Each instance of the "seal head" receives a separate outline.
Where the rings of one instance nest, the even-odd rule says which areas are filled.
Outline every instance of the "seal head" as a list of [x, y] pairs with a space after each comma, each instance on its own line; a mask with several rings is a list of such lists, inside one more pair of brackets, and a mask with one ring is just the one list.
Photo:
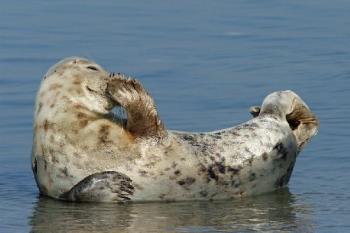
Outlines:
[[46, 85], [51, 85], [51, 89], [58, 88], [68, 99], [67, 100], [80, 105], [94, 112], [104, 114], [108, 113], [113, 108], [114, 104], [113, 100], [109, 96], [107, 90], [107, 86], [110, 74], [99, 65], [86, 59], [77, 57], [70, 57], [61, 61], [49, 69], [45, 76], [45, 81], [43, 84], [42, 89], [46, 89]]
[[283, 121], [287, 121], [297, 141], [298, 148], [299, 152], [304, 146], [311, 138], [317, 134], [319, 127], [319, 121], [316, 116], [312, 113], [310, 109], [304, 101], [294, 92], [290, 90], [284, 91], [279, 91], [269, 94], [264, 100], [261, 108], [257, 107], [258, 106], [251, 107], [250, 112], [254, 117], [266, 115], [270, 115], [274, 116]]

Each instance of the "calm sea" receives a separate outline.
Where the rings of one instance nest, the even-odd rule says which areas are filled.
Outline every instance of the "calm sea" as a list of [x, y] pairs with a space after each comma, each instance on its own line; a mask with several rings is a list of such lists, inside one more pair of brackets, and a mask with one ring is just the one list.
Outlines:
[[[206, 0], [183, 1], [154, 0], [146, 1], [111, 1], [83, 0], [75, 1], [3, 0], [0, 7], [0, 232], [243, 232], [350, 232], [350, 123], [350, 2], [343, 0], [328, 1], [324, 0], [283, 1], [237, 0], [210, 1]], [[304, 99], [320, 119], [321, 126], [319, 134], [299, 156], [289, 187], [267, 195], [231, 201], [210, 202], [155, 203], [123, 205], [101, 204], [77, 204], [60, 202], [39, 196], [30, 168], [30, 157], [32, 138], [33, 105], [40, 80], [49, 67], [62, 58], [75, 55], [93, 59], [110, 71], [121, 72], [138, 77], [154, 97], [161, 115], [168, 128], [192, 131], [206, 131], [230, 127], [250, 118], [248, 108], [252, 105], [259, 105], [267, 94], [276, 90], [292, 89]]]

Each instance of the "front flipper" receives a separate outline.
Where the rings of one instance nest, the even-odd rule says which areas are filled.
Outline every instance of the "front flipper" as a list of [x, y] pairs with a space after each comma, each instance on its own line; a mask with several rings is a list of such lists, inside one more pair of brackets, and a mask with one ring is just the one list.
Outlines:
[[132, 184], [132, 180], [127, 176], [121, 173], [113, 171], [106, 171], [104, 172], [96, 173], [88, 176], [81, 181], [77, 184], [69, 191], [61, 195], [60, 199], [71, 201], [84, 202], [124, 202], [129, 201], [134, 192], [134, 188]]
[[135, 137], [153, 137], [160, 138], [164, 137], [168, 133], [165, 129], [164, 125], [160, 119], [153, 99], [140, 83], [140, 82], [135, 79], [128, 78], [121, 74], [117, 74], [116, 77], [114, 74], [108, 85], [108, 91], [112, 98], [116, 102], [126, 109], [127, 113], [127, 124], [126, 129]]

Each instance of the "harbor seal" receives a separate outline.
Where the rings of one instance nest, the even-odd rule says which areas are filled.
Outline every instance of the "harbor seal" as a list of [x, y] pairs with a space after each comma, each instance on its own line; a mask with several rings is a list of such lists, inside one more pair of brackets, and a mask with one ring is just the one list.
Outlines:
[[[164, 201], [227, 199], [269, 192], [286, 185], [290, 178], [297, 156], [304, 146], [317, 132], [319, 123], [316, 117], [300, 97], [292, 91], [279, 91], [269, 94], [264, 100], [261, 106], [251, 108], [253, 119], [234, 127], [207, 133], [196, 133], [167, 130], [158, 113], [153, 99], [138, 80], [119, 74], [111, 74], [96, 63], [83, 58], [66, 58], [50, 68], [42, 82], [36, 98], [32, 158], [32, 171], [41, 194], [62, 200], [88, 202]], [[127, 120], [123, 119], [110, 112], [114, 106], [122, 106], [127, 112]]]

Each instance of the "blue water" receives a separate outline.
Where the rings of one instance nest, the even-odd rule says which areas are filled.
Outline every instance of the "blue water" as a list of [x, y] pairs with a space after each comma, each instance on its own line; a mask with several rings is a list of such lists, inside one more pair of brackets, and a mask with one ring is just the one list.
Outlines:
[[[350, 158], [349, 149], [350, 123], [350, 2], [345, 0], [263, 1], [258, 0], [216, 1], [163, 1], [159, 0], [136, 2], [82, 0], [78, 1], [5, 1], [0, 6], [0, 209], [0, 232], [223, 232], [350, 232]], [[62, 58], [73, 55], [86, 57], [94, 60], [110, 71], [121, 72], [138, 77], [155, 98], [160, 114], [169, 129], [195, 131], [206, 131], [229, 127], [249, 119], [248, 107], [260, 104], [267, 94], [276, 90], [292, 89], [304, 99], [320, 119], [321, 125], [320, 132], [299, 156], [289, 187], [266, 195], [238, 200], [221, 202], [154, 203], [122, 205], [100, 204], [75, 204], [56, 201], [39, 196], [30, 168], [33, 110], [35, 95], [41, 78], [50, 66]]]

